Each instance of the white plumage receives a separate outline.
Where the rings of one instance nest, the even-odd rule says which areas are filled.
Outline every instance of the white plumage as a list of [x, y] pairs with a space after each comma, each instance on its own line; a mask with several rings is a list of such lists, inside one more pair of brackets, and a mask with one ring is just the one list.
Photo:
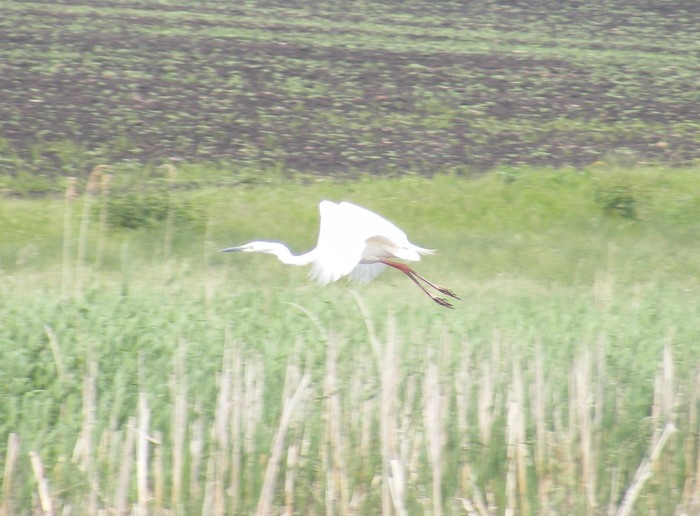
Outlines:
[[321, 219], [317, 246], [309, 252], [299, 255], [293, 255], [285, 245], [277, 242], [255, 241], [239, 246], [223, 249], [222, 252], [248, 252], [272, 254], [285, 264], [296, 265], [311, 265], [310, 276], [323, 286], [346, 276], [357, 281], [368, 282], [374, 279], [388, 265], [402, 271], [435, 301], [444, 306], [452, 307], [447, 301], [428, 292], [419, 280], [445, 294], [458, 299], [456, 295], [448, 289], [434, 285], [420, 276], [405, 264], [391, 261], [397, 259], [409, 261], [420, 261], [422, 255], [431, 254], [435, 251], [417, 246], [409, 241], [406, 234], [394, 224], [373, 212], [349, 202], [336, 203], [325, 200], [319, 204]]
[[422, 254], [428, 254], [433, 252], [410, 243], [405, 233], [392, 223], [371, 211], [348, 202], [335, 203], [328, 201], [322, 201], [319, 206], [321, 219], [319, 235], [311, 270], [311, 276], [321, 284], [326, 284], [347, 276], [359, 281], [368, 282], [375, 278], [386, 266], [378, 260], [396, 258], [412, 261], [419, 261]]

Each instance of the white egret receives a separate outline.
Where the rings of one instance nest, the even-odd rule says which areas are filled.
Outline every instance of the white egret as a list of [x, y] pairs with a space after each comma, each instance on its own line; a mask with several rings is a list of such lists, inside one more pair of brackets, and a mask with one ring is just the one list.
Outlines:
[[348, 202], [335, 203], [324, 199], [319, 206], [321, 218], [317, 246], [309, 252], [299, 255], [293, 255], [287, 246], [279, 242], [255, 241], [243, 245], [222, 249], [221, 252], [240, 252], [274, 254], [282, 263], [292, 265], [311, 265], [310, 276], [323, 285], [333, 282], [345, 276], [357, 281], [368, 282], [375, 278], [387, 265], [402, 272], [421, 288], [430, 298], [444, 307], [454, 308], [447, 300], [430, 292], [421, 282], [443, 294], [459, 300], [457, 295], [449, 289], [436, 285], [418, 274], [407, 264], [392, 260], [420, 261], [421, 255], [432, 254], [433, 250], [422, 248], [411, 243], [404, 232], [392, 223], [373, 212]]

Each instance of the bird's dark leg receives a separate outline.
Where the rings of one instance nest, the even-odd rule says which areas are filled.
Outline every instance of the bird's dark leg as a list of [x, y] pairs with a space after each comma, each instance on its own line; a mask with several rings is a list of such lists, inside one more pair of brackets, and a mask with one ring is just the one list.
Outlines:
[[434, 284], [418, 274], [408, 265], [400, 262], [395, 262], [388, 260], [380, 260], [380, 262], [392, 267], [404, 273], [408, 277], [427, 295], [434, 301], [442, 306], [450, 308], [454, 308], [453, 305], [443, 298], [436, 296], [427, 290], [418, 280], [421, 280], [431, 287], [439, 291], [440, 292], [456, 299], [460, 299], [455, 293], [448, 289]]
[[440, 292], [451, 297], [459, 300], [460, 298], [452, 291], [446, 288], [435, 284], [431, 282], [411, 269], [412, 272], [415, 277], [425, 282], [426, 284]]

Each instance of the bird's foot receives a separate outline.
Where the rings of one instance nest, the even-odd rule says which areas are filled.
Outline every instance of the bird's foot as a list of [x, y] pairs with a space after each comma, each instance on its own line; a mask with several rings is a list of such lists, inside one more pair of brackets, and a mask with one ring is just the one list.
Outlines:
[[454, 309], [454, 306], [449, 302], [446, 299], [431, 295], [431, 299], [440, 305], [447, 308]]
[[438, 291], [444, 294], [456, 299], [461, 300], [461, 298], [452, 291], [451, 290], [444, 287], [438, 287], [440, 286], [436, 287]]

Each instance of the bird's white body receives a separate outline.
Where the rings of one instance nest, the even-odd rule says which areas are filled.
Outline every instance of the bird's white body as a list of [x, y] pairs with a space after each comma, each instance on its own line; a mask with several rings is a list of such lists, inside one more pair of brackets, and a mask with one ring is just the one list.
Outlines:
[[387, 265], [399, 270], [407, 276], [432, 299], [443, 307], [454, 308], [447, 300], [439, 297], [428, 291], [421, 281], [430, 287], [458, 300], [457, 295], [450, 290], [432, 283], [417, 273], [407, 265], [392, 260], [419, 261], [424, 254], [431, 254], [435, 251], [417, 246], [409, 242], [406, 234], [392, 223], [373, 212], [348, 202], [335, 203], [328, 201], [322, 201], [319, 206], [321, 219], [317, 246], [309, 252], [299, 255], [292, 254], [286, 245], [278, 242], [255, 241], [239, 246], [223, 249], [222, 252], [240, 252], [263, 253], [275, 255], [281, 262], [291, 265], [311, 265], [310, 276], [320, 283], [325, 285], [345, 277], [363, 282], [368, 282], [375, 278]]
[[310, 276], [321, 284], [327, 284], [346, 276], [357, 281], [370, 282], [387, 266], [379, 260], [396, 258], [409, 261], [419, 261], [422, 254], [429, 254], [434, 251], [411, 244], [405, 233], [392, 223], [371, 211], [348, 202], [335, 203], [324, 199], [319, 205], [321, 220], [317, 246], [307, 253], [294, 256], [285, 245], [277, 242], [256, 241], [240, 246], [223, 250], [273, 254], [283, 263], [291, 265], [311, 265]]

